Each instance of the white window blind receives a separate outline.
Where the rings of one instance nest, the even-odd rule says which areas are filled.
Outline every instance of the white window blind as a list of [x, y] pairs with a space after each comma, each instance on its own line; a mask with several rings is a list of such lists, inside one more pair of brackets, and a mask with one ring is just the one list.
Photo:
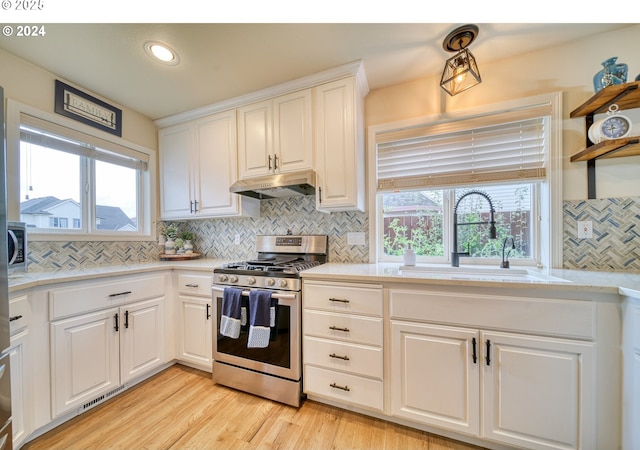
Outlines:
[[540, 179], [546, 176], [545, 170], [548, 139], [548, 117], [539, 115], [545, 109], [535, 108], [531, 110], [498, 114], [490, 118], [477, 118], [461, 123], [449, 123], [396, 131], [380, 137], [377, 142], [377, 169], [378, 191], [384, 191], [403, 189], [426, 188], [528, 179]]
[[20, 137], [21, 141], [36, 145], [90, 158], [101, 161], [143, 171], [147, 170], [149, 156], [143, 153], [127, 147], [73, 130], [26, 114], [21, 115]]

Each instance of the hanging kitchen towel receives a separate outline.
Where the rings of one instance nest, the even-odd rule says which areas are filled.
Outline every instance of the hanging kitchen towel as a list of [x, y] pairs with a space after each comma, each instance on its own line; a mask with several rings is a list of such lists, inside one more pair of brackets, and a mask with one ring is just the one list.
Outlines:
[[248, 348], [263, 348], [268, 347], [271, 333], [271, 327], [275, 325], [275, 311], [277, 303], [277, 299], [272, 298], [271, 291], [251, 290], [249, 296], [249, 333], [247, 345]]
[[241, 307], [242, 289], [230, 287], [226, 287], [223, 293], [221, 318], [220, 319], [220, 333], [224, 336], [236, 339], [240, 336], [241, 320]]

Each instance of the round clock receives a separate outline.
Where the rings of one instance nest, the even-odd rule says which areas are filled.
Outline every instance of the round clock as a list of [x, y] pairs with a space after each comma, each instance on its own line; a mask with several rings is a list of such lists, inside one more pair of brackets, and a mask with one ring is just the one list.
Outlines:
[[632, 126], [631, 120], [627, 117], [618, 113], [618, 106], [614, 104], [609, 107], [609, 111], [607, 117], [598, 120], [593, 123], [589, 129], [588, 134], [589, 139], [595, 144], [602, 142], [604, 140], [617, 139], [624, 138], [630, 135]]

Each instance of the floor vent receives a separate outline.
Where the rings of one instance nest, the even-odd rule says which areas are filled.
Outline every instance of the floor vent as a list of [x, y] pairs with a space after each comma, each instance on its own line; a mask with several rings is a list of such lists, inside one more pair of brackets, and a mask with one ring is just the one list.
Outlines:
[[101, 403], [125, 389], [125, 384], [119, 387], [100, 396], [86, 403], [79, 408], [79, 414]]

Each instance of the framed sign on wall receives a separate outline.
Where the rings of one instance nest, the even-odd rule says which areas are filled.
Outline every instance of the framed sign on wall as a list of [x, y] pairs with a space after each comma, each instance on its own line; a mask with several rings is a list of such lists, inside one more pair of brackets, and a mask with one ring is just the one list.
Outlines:
[[55, 112], [62, 115], [110, 133], [120, 137], [122, 136], [122, 111], [102, 101], [58, 80], [55, 80]]

